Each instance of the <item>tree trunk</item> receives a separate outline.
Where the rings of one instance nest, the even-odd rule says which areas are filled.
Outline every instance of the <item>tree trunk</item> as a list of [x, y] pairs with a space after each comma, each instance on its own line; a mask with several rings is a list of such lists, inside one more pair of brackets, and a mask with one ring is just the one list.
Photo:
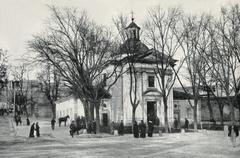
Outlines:
[[170, 129], [169, 130], [168, 116], [168, 108], [167, 101], [167, 97], [163, 97], [164, 109], [164, 120], [165, 132], [167, 133], [171, 132], [169, 131]]
[[99, 133], [100, 131], [100, 116], [99, 111], [100, 103], [98, 102], [95, 103], [96, 117], [96, 133]]
[[209, 111], [210, 120], [214, 119], [212, 107], [210, 101], [210, 92], [208, 89], [207, 94], [207, 103]]
[[228, 97], [228, 103], [230, 104], [231, 114], [231, 121], [234, 122], [235, 122], [235, 118], [234, 107], [234, 102], [231, 101], [229, 95]]
[[87, 103], [89, 104], [88, 108], [89, 107], [88, 113], [88, 117], [89, 121], [93, 121], [94, 119], [94, 107], [95, 105], [94, 104], [96, 103], [92, 102]]
[[88, 108], [89, 110], [88, 103], [89, 102], [84, 101], [86, 102], [83, 102], [84, 111], [86, 123], [89, 121], [89, 112]]
[[136, 119], [135, 118], [136, 109], [135, 106], [132, 106], [132, 133], [133, 131], [133, 126], [135, 122]]
[[238, 100], [238, 105], [239, 115], [238, 122], [240, 122], [240, 102]]
[[53, 118], [56, 118], [56, 104], [54, 103], [52, 103], [52, 112]]
[[198, 100], [196, 99], [194, 99], [194, 104], [193, 111], [194, 117], [193, 115], [194, 119], [194, 132], [197, 132], [197, 106]]
[[219, 105], [220, 119], [221, 124], [223, 127], [223, 106], [221, 105]]

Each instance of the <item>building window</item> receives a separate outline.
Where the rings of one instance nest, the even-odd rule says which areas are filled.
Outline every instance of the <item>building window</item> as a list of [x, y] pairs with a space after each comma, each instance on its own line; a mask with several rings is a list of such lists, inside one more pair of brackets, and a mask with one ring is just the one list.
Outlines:
[[155, 87], [155, 77], [153, 76], [148, 76], [148, 87]]

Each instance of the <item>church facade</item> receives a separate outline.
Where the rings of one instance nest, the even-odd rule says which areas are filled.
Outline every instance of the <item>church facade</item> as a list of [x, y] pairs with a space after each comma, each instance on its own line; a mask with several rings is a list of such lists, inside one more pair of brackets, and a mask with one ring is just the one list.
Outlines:
[[[130, 76], [130, 72], [129, 67], [134, 66], [136, 72], [135, 74], [137, 79], [136, 88], [136, 93], [135, 93], [137, 101], [140, 101], [136, 109], [135, 116], [136, 121], [144, 120], [144, 122], [150, 121], [150, 120], [159, 125], [164, 125], [164, 108], [162, 94], [157, 79], [157, 75], [154, 71], [156, 68], [156, 57], [154, 54], [155, 49], [149, 49], [146, 45], [141, 42], [139, 33], [140, 29], [133, 20], [130, 24], [126, 29], [127, 37], [126, 41], [120, 46], [119, 53], [122, 58], [126, 58], [130, 56], [134, 57], [134, 63], [130, 64], [125, 64], [124, 71], [126, 71], [118, 80], [112, 88], [111, 87], [110, 94], [112, 95], [111, 99], [104, 100], [104, 108], [105, 112], [101, 111], [102, 114], [101, 121], [104, 125], [107, 120], [106, 116], [109, 116], [108, 122], [112, 121], [117, 122], [123, 121], [125, 125], [132, 125], [132, 106], [130, 96], [130, 88], [135, 86], [134, 81], [131, 82]], [[169, 122], [173, 122], [174, 111], [173, 106], [173, 90], [171, 89], [166, 90], [170, 92], [168, 98], [168, 116]], [[165, 77], [166, 81], [172, 79], [172, 73], [170, 69]], [[157, 62], [161, 63], [162, 58], [157, 61]], [[168, 57], [163, 54], [164, 58]]]

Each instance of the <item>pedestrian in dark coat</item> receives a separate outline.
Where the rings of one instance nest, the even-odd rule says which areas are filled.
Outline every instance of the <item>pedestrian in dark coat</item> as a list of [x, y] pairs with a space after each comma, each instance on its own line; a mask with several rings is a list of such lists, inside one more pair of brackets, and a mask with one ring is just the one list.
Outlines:
[[154, 129], [154, 126], [151, 120], [150, 122], [149, 120], [148, 125], [148, 137], [152, 137]]
[[144, 122], [143, 121], [142, 119], [141, 122], [139, 125], [140, 132], [140, 136], [141, 138], [145, 138], [146, 136], [146, 126]]
[[77, 131], [78, 130], [82, 129], [81, 128], [81, 119], [79, 115], [76, 120]]
[[187, 118], [185, 118], [185, 129], [188, 129], [189, 127], [189, 122]]
[[139, 138], [139, 127], [136, 121], [135, 122], [133, 126], [133, 130], [134, 138]]
[[36, 129], [35, 127], [36, 132], [36, 136], [39, 137], [40, 137], [40, 127], [37, 121], [36, 123]]
[[30, 138], [34, 137], [35, 123], [33, 123], [30, 128], [29, 138], [30, 136]]
[[113, 135], [114, 135], [114, 129], [115, 131], [114, 127], [115, 129], [115, 124], [113, 120], [112, 123], [110, 125], [110, 134]]
[[88, 133], [90, 133], [91, 135], [92, 131], [92, 123], [91, 120], [88, 124]]
[[123, 136], [124, 134], [124, 127], [123, 120], [121, 120], [118, 130], [119, 135]]
[[96, 134], [96, 121], [93, 121], [92, 124], [92, 129], [94, 134]]
[[30, 121], [28, 117], [27, 116], [26, 123], [27, 121], [27, 126], [29, 126], [30, 125]]
[[239, 132], [238, 128], [235, 124], [234, 122], [232, 125], [228, 127], [228, 136], [230, 137], [233, 147], [236, 147], [236, 139], [239, 135]]
[[18, 115], [18, 120], [21, 126], [22, 122], [21, 117], [22, 116]]
[[174, 128], [177, 129], [178, 127], [178, 122], [176, 118], [174, 118]]
[[73, 135], [76, 129], [75, 122], [73, 120], [70, 125], [70, 134], [73, 138]]
[[54, 130], [56, 121], [53, 117], [51, 121], [51, 126], [52, 130]]

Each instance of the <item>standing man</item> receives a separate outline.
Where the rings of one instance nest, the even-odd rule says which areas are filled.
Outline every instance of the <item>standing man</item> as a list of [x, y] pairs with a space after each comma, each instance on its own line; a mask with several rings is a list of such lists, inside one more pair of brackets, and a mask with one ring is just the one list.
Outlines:
[[124, 135], [124, 127], [123, 120], [121, 120], [118, 131], [119, 135], [122, 136]]
[[36, 130], [35, 128], [36, 132], [36, 136], [39, 137], [40, 137], [40, 128], [38, 122], [36, 122]]
[[137, 123], [137, 121], [135, 121], [133, 126], [133, 130], [134, 138], [139, 138], [139, 127]]
[[26, 123], [27, 121], [27, 126], [29, 126], [30, 125], [30, 121], [28, 117], [27, 116]]
[[139, 125], [140, 132], [140, 136], [141, 138], [145, 138], [146, 136], [146, 126], [144, 122], [143, 121], [142, 119], [141, 122]]
[[229, 130], [228, 136], [230, 137], [233, 147], [236, 147], [236, 139], [239, 135], [239, 131], [237, 126], [236, 125], [234, 121], [230, 127], [229, 125], [228, 132]]
[[35, 123], [33, 123], [30, 128], [30, 130], [29, 137], [32, 138], [34, 137]]
[[91, 135], [92, 131], [92, 121], [91, 121], [89, 122], [88, 123], [88, 133], [90, 133]]
[[52, 130], [54, 130], [56, 121], [55, 120], [53, 117], [51, 121], [51, 126]]
[[189, 128], [189, 122], [187, 118], [185, 118], [185, 130]]
[[148, 125], [148, 137], [152, 137], [154, 129], [154, 126], [151, 120], [150, 122], [149, 120]]
[[73, 138], [74, 131], [75, 133], [76, 128], [74, 120], [73, 120], [70, 125], [70, 134]]
[[113, 135], [114, 135], [114, 130], [115, 124], [113, 120], [110, 126], [110, 134]]
[[177, 129], [178, 127], [178, 122], [176, 118], [174, 118], [174, 128]]
[[92, 123], [92, 129], [94, 134], [96, 134], [96, 123], [95, 119]]

